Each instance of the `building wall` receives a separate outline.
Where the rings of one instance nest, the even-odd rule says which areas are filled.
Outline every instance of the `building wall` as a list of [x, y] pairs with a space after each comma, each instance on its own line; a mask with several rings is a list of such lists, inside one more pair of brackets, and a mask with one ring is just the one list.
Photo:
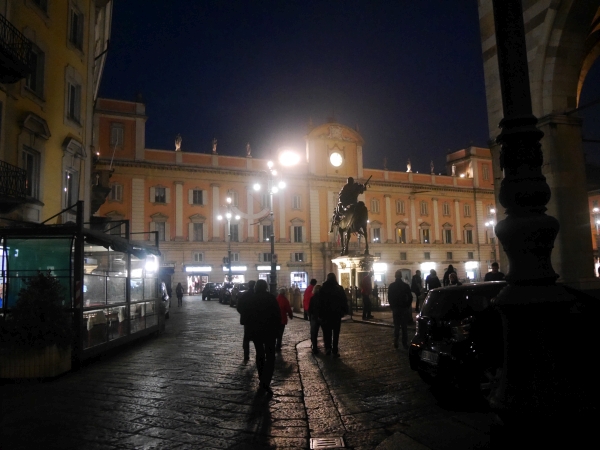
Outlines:
[[[290, 168], [278, 167], [279, 175], [287, 184], [286, 189], [274, 195], [273, 208], [276, 253], [280, 267], [279, 285], [291, 285], [290, 272], [306, 272], [308, 278], [324, 279], [327, 273], [335, 270], [331, 260], [339, 254], [338, 236], [329, 232], [333, 210], [339, 191], [349, 175], [363, 183], [371, 175], [367, 191], [361, 197], [370, 211], [369, 242], [371, 254], [379, 256], [388, 266], [382, 273], [385, 283], [390, 283], [397, 268], [406, 268], [412, 272], [432, 263], [441, 276], [448, 264], [454, 264], [461, 278], [467, 277], [466, 262], [475, 262], [479, 267], [476, 277], [482, 276], [495, 259], [496, 247], [487, 237], [484, 224], [494, 218], [486, 211], [494, 205], [493, 180], [473, 179], [473, 173], [481, 174], [483, 170], [457, 172], [457, 176], [409, 173], [363, 168], [362, 159], [363, 139], [356, 131], [341, 124], [327, 123], [313, 128], [307, 135], [307, 154], [299, 164]], [[110, 127], [116, 121], [122, 123], [125, 134], [123, 148], [114, 153], [110, 183], [122, 185], [122, 200], [111, 200], [111, 194], [96, 215], [132, 219], [132, 229], [149, 233], [157, 220], [165, 222], [165, 241], [160, 242], [163, 264], [175, 266], [172, 282], [186, 282], [185, 267], [199, 264], [194, 260], [194, 253], [202, 253], [202, 265], [211, 266], [209, 281], [224, 281], [223, 260], [228, 248], [226, 222], [216, 220], [217, 216], [226, 212], [226, 197], [235, 192], [238, 202], [232, 213], [242, 215], [239, 223], [239, 242], [231, 242], [231, 251], [240, 255], [234, 264], [247, 266], [246, 280], [258, 278], [263, 253], [270, 253], [270, 242], [264, 239], [261, 225], [270, 220], [269, 211], [262, 203], [262, 191], [257, 193], [251, 187], [256, 183], [267, 185], [267, 160], [242, 156], [227, 156], [168, 150], [144, 149], [142, 158], [136, 157], [133, 149], [139, 146], [130, 139], [140, 135], [139, 122], [131, 110], [143, 111], [143, 104], [100, 99], [96, 110], [100, 145], [96, 171], [110, 167], [112, 149], [108, 147]], [[459, 152], [466, 164], [490, 164], [489, 150], [472, 147]], [[203, 205], [189, 204], [189, 190], [203, 191]], [[204, 223], [203, 241], [196, 241], [192, 232], [194, 222]], [[152, 188], [165, 188], [165, 201], [158, 203], [151, 198]], [[328, 162], [333, 151], [342, 153], [343, 161], [338, 168]], [[294, 225], [302, 228], [302, 242], [294, 242]], [[398, 228], [404, 229], [406, 243], [398, 243]], [[429, 243], [423, 242], [423, 229], [429, 229]], [[450, 231], [450, 242], [445, 242], [445, 229]], [[295, 253], [303, 253], [302, 261], [295, 261]], [[351, 250], [359, 250], [354, 237]], [[294, 196], [300, 199], [294, 206]]]
[[[0, 84], [0, 101], [2, 105], [2, 127], [0, 131], [0, 160], [17, 167], [25, 168], [23, 152], [31, 152], [37, 160], [34, 171], [39, 172], [39, 176], [34, 176], [37, 192], [17, 209], [0, 217], [37, 222], [47, 219], [79, 200], [85, 200], [86, 218], [90, 215], [89, 205], [92, 144], [92, 122], [94, 95], [100, 81], [103, 58], [95, 58], [104, 49], [110, 28], [112, 2], [103, 2], [98, 8], [95, 0], [48, 1], [45, 11], [30, 0], [8, 2], [2, 14], [33, 43], [37, 59], [36, 82], [32, 84], [31, 77], [9, 84]], [[68, 170], [75, 180], [69, 205], [65, 192], [69, 187], [65, 177]], [[72, 43], [70, 31], [75, 25], [72, 12], [76, 12], [80, 30]], [[75, 214], [62, 214], [52, 221], [74, 220]]]

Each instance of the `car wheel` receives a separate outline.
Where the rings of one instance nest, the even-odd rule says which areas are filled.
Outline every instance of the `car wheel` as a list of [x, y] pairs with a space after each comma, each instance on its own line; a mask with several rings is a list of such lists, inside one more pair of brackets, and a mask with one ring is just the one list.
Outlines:
[[422, 380], [426, 383], [430, 385], [432, 385], [436, 384], [435, 379], [432, 375], [424, 371], [420, 370], [418, 370], [418, 373]]
[[480, 375], [479, 386], [479, 392], [481, 396], [485, 401], [489, 402], [490, 400], [495, 394], [499, 387], [500, 381], [502, 374], [502, 368], [495, 365], [490, 365], [482, 370]]

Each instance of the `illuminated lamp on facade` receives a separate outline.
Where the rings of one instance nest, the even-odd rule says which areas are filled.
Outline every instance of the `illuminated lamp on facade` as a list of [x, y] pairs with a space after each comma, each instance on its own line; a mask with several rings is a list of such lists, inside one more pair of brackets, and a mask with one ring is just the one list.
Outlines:
[[[247, 270], [247, 266], [231, 266], [231, 270], [233, 271], [242, 272], [240, 271], [245, 271]], [[229, 268], [227, 267], [223, 267], [223, 271], [226, 272], [230, 271], [229, 270]]]
[[425, 262], [420, 264], [420, 269], [422, 273], [425, 273], [428, 274], [432, 268], [433, 269], [435, 270], [436, 264], [435, 262]]
[[185, 271], [189, 273], [200, 272], [211, 272], [212, 269], [211, 266], [187, 266], [185, 269]]
[[383, 273], [387, 272], [387, 263], [374, 263], [373, 266], [373, 270], [374, 272]]
[[[259, 265], [258, 267], [257, 265], [257, 270], [260, 271], [269, 271], [271, 270], [271, 266], [269, 265]], [[280, 270], [281, 266], [279, 265], [277, 265], [276, 268], [276, 270]]]

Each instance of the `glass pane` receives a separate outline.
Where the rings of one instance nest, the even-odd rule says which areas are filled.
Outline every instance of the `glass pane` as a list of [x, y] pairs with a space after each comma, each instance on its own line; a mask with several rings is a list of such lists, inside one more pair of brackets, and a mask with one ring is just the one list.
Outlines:
[[63, 304], [67, 307], [72, 307], [71, 296], [71, 267], [72, 237], [66, 238], [6, 238], [5, 243], [7, 254], [7, 273], [8, 283], [7, 302], [9, 309], [16, 303], [20, 289], [25, 287], [27, 278], [36, 275], [39, 271], [46, 272], [50, 271], [53, 276], [57, 277], [64, 289], [65, 299]]
[[126, 300], [126, 295], [125, 291], [126, 285], [126, 278], [113, 276], [107, 278], [107, 303], [111, 304], [118, 303], [124, 303]]
[[106, 276], [86, 274], [84, 277], [83, 297], [84, 301], [84, 307], [106, 305]]
[[153, 299], [157, 297], [157, 279], [155, 278], [145, 278], [144, 281], [144, 299]]
[[133, 303], [133, 301], [142, 300], [143, 298], [143, 281], [141, 278], [137, 278], [133, 279], [133, 277], [130, 281], [131, 297], [130, 299]]

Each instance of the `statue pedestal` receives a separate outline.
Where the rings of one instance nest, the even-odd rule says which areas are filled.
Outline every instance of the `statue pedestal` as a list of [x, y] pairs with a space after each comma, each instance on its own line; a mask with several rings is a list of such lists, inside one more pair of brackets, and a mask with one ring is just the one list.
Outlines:
[[353, 310], [358, 308], [360, 299], [360, 306], [362, 306], [362, 299], [358, 290], [363, 277], [372, 270], [374, 261], [375, 262], [381, 258], [368, 255], [359, 255], [355, 256], [340, 256], [331, 260], [337, 266], [337, 276], [339, 283], [345, 290], [349, 303], [350, 316]]

